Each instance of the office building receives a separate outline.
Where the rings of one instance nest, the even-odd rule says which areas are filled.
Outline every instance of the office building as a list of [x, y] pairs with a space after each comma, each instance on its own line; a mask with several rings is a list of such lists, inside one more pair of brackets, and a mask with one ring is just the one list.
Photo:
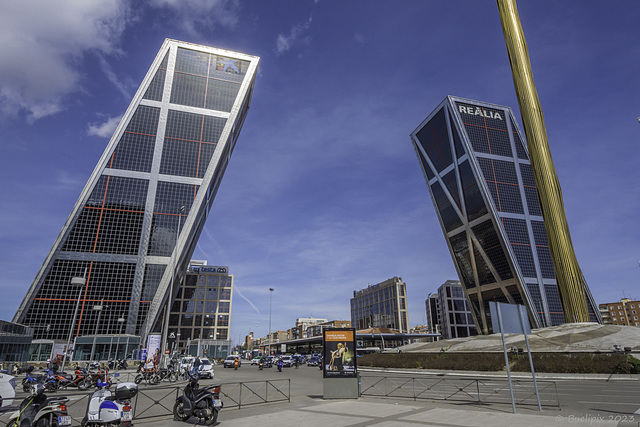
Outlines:
[[[72, 331], [72, 336], [114, 333], [115, 329], [145, 339], [150, 332], [161, 332], [167, 299], [176, 295], [208, 215], [248, 111], [259, 58], [240, 53], [166, 39], [78, 199], [60, 233], [14, 317], [14, 321], [34, 327], [34, 337], [65, 341]], [[226, 327], [215, 325], [215, 333], [226, 331]], [[123, 327], [116, 320], [124, 316]]]
[[425, 302], [426, 309], [427, 323], [427, 333], [441, 333], [441, 322], [440, 300], [438, 294], [429, 294]]
[[640, 301], [632, 300], [627, 298], [623, 298], [618, 302], [600, 304], [599, 307], [604, 323], [613, 325], [640, 326]]
[[439, 287], [436, 295], [430, 296], [427, 300], [437, 300], [435, 305], [437, 312], [435, 316], [432, 312], [432, 316], [436, 318], [437, 322], [434, 326], [434, 331], [440, 332], [442, 339], [446, 339], [467, 337], [477, 335], [477, 331], [469, 305], [465, 297], [462, 285], [460, 281], [448, 280]]
[[353, 297], [350, 301], [351, 313], [351, 325], [357, 330], [375, 328], [390, 328], [404, 333], [408, 332], [408, 315], [406, 299], [406, 284], [398, 277], [394, 277], [385, 281], [375, 285], [369, 285], [365, 288], [361, 290], [353, 292]]
[[170, 347], [180, 351], [186, 350], [188, 342], [195, 340], [207, 341], [206, 345], [217, 346], [230, 346], [229, 333], [233, 291], [233, 277], [228, 266], [210, 266], [204, 261], [192, 261], [186, 273], [183, 283], [173, 301], [170, 313], [168, 333]]
[[[527, 307], [532, 327], [559, 325], [566, 321], [556, 281], [537, 191], [526, 146], [510, 108], [496, 105], [449, 96], [410, 135], [448, 246], [478, 329], [483, 333], [492, 333], [488, 301], [523, 304]], [[587, 285], [585, 287], [591, 320], [601, 322], [599, 313]]]

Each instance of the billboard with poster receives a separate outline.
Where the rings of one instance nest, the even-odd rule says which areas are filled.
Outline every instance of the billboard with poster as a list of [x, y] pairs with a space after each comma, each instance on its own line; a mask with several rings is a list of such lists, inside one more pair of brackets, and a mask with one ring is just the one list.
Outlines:
[[355, 334], [355, 328], [327, 328], [323, 330], [323, 357], [322, 361], [323, 373], [323, 378], [348, 378], [357, 377]]

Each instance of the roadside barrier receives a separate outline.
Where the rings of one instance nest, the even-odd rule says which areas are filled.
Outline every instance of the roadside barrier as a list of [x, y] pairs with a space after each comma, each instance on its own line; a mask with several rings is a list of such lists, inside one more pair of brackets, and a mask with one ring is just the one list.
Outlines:
[[[479, 404], [496, 403], [512, 404], [508, 380], [497, 379], [447, 378], [438, 377], [434, 378], [425, 377], [389, 376], [376, 376], [360, 375], [360, 392], [361, 396], [404, 398], [434, 400], [445, 400], [471, 402]], [[512, 380], [515, 404], [538, 406], [533, 381]], [[556, 383], [552, 381], [543, 381], [537, 380], [538, 390], [541, 406], [560, 407]]]
[[[232, 408], [240, 409], [245, 406], [290, 401], [291, 384], [289, 379], [276, 379], [273, 380], [221, 383], [220, 397], [223, 402], [225, 410]], [[134, 420], [151, 419], [151, 418], [172, 416], [176, 398], [182, 394], [186, 383], [182, 381], [180, 385], [169, 385], [165, 386], [161, 383], [157, 385], [146, 385], [139, 387], [138, 392], [132, 402]], [[93, 390], [81, 391], [74, 389], [67, 389], [56, 394], [68, 396], [69, 400], [67, 404], [68, 412], [72, 419], [72, 426], [80, 425], [84, 417], [89, 400]], [[124, 382], [133, 379], [133, 375], [129, 377], [123, 375], [119, 377], [119, 381]], [[21, 398], [16, 396], [18, 405]]]

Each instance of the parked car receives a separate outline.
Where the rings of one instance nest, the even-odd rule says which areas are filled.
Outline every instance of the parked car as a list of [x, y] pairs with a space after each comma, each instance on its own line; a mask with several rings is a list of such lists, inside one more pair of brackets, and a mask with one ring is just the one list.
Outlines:
[[230, 355], [226, 357], [223, 363], [223, 367], [226, 368], [233, 368], [234, 366], [235, 361], [238, 360], [238, 367], [242, 366], [241, 365], [241, 359], [239, 355]]
[[2, 373], [0, 376], [0, 406], [7, 406], [12, 405], [15, 394], [15, 380], [13, 376], [6, 374]]
[[182, 372], [186, 369], [187, 371], [190, 370], [193, 365], [195, 358], [190, 356], [187, 356], [180, 359], [178, 367], [179, 371]]
[[315, 356], [312, 356], [307, 362], [307, 366], [318, 366], [320, 363], [320, 358]]
[[213, 378], [214, 374], [214, 367], [210, 360], [206, 358], [201, 358], [201, 361], [199, 369], [199, 373], [201, 378]]

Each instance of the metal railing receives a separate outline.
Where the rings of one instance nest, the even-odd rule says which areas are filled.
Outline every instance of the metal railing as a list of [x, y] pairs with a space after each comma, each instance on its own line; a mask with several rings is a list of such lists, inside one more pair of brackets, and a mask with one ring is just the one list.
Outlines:
[[[509, 389], [509, 383], [507, 379], [472, 379], [433, 377], [370, 376], [360, 375], [360, 392], [361, 396], [384, 397], [436, 400], [443, 400], [472, 402], [480, 404], [493, 403], [502, 403], [511, 404], [511, 397]], [[512, 380], [515, 404], [538, 406], [533, 381]], [[541, 406], [560, 407], [556, 383], [552, 381], [537, 381]]]
[[290, 379], [275, 379], [277, 380], [254, 381], [222, 384], [221, 397], [224, 403], [224, 408], [235, 407], [239, 409], [243, 406], [255, 405], [256, 404], [281, 402], [286, 401], [290, 402], [290, 392], [291, 386]]
[[[272, 380], [241, 382], [221, 383], [220, 397], [223, 402], [225, 409], [232, 408], [240, 409], [245, 406], [290, 401], [291, 384], [289, 378]], [[146, 385], [138, 388], [138, 392], [132, 402], [134, 420], [147, 419], [157, 417], [165, 417], [173, 415], [173, 407], [177, 397], [183, 393], [185, 382], [180, 385]], [[71, 399], [67, 402], [68, 412], [72, 419], [74, 425], [80, 425], [85, 415], [88, 402], [92, 392], [78, 392], [74, 390], [66, 394]]]

